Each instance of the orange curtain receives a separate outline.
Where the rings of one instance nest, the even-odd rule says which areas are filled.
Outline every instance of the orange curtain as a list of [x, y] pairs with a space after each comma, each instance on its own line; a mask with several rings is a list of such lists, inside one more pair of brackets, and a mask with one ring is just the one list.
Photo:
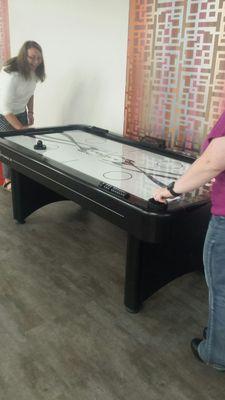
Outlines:
[[153, 136], [165, 139], [168, 147], [188, 151], [198, 152], [203, 139], [225, 108], [225, 0], [200, 1], [192, 0], [130, 0], [130, 8], [128, 42], [124, 135], [138, 140], [144, 136]]
[[0, 67], [2, 66], [3, 62], [7, 60], [9, 58], [10, 54], [9, 30], [9, 26], [8, 7], [8, 1], [6, 0], [0, 0]]

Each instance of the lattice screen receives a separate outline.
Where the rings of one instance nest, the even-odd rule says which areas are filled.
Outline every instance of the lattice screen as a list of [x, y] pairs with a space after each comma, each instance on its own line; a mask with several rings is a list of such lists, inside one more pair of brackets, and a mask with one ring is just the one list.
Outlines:
[[225, 108], [225, 0], [173, 0], [169, 1], [157, 0], [130, 0], [129, 34], [125, 113], [125, 125], [124, 134], [136, 138], [147, 135], [165, 138], [169, 147], [198, 151], [204, 137]]
[[0, 0], [0, 67], [2, 66], [3, 62], [7, 60], [9, 58], [10, 54], [9, 33], [9, 28], [8, 7], [8, 1], [6, 0]]

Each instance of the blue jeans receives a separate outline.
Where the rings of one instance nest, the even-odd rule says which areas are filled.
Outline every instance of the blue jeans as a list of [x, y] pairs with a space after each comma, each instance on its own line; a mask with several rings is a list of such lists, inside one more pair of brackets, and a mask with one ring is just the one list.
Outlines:
[[[0, 115], [0, 132], [13, 131], [15, 130], [8, 122], [3, 115]], [[10, 179], [11, 177], [11, 170], [9, 166], [3, 163], [2, 166], [3, 175], [4, 179]], [[23, 113], [19, 114], [16, 115], [17, 119], [24, 125], [26, 125], [28, 124], [27, 113], [25, 110]]]
[[218, 369], [225, 370], [225, 216], [212, 216], [208, 229], [205, 241], [203, 256], [206, 282], [208, 286], [209, 296], [209, 310], [208, 321], [207, 338], [200, 343], [198, 349], [199, 354], [202, 360], [213, 367]]

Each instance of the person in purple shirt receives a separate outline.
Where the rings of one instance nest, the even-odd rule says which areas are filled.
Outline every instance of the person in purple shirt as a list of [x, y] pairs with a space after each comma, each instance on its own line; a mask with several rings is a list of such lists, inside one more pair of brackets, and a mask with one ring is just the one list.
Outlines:
[[164, 203], [168, 199], [196, 189], [211, 181], [212, 181], [211, 196], [211, 217], [205, 240], [203, 254], [204, 269], [206, 281], [208, 287], [209, 301], [208, 324], [203, 330], [202, 338], [194, 338], [191, 342], [191, 348], [196, 358], [200, 361], [220, 371], [225, 371], [225, 112], [224, 112], [206, 139], [202, 147], [202, 154], [180, 178], [174, 182], [170, 183], [166, 188], [160, 188], [155, 191], [154, 196], [154, 200]]

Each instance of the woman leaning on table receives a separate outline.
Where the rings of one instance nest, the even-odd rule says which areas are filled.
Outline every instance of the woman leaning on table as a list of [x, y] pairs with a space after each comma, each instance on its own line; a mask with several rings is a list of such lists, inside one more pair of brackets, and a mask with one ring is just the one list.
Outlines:
[[[10, 59], [4, 64], [0, 74], [0, 132], [14, 130], [21, 130], [26, 128], [34, 123], [33, 109], [34, 101], [34, 92], [38, 81], [44, 82], [45, 76], [45, 69], [42, 50], [39, 44], [34, 41], [26, 41], [21, 48], [17, 56]], [[10, 191], [11, 189], [11, 182], [10, 169], [7, 165], [3, 164], [3, 176], [4, 180], [3, 187]]]
[[203, 152], [184, 175], [166, 188], [156, 190], [154, 197], [155, 201], [166, 202], [166, 199], [175, 197], [179, 195], [196, 189], [210, 181], [213, 177], [215, 179], [212, 185], [211, 198], [212, 205], [211, 210], [212, 214], [205, 240], [203, 256], [205, 274], [209, 295], [209, 310], [207, 327], [203, 329], [203, 333], [202, 338], [194, 338], [191, 342], [191, 348], [196, 358], [200, 361], [222, 371], [225, 371], [225, 111], [208, 136], [203, 146]]

